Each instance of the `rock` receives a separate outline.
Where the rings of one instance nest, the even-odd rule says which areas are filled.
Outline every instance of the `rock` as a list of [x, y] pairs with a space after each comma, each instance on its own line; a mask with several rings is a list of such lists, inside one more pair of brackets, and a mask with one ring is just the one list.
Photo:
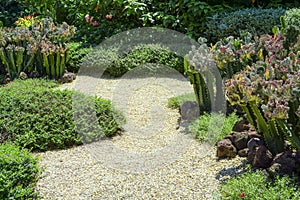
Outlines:
[[261, 138], [261, 134], [260, 136], [255, 130], [251, 130], [251, 128], [248, 132], [249, 139], [250, 138]]
[[225, 158], [228, 157], [232, 158], [236, 156], [236, 149], [229, 139], [224, 139], [220, 141], [219, 141], [217, 145], [217, 157], [221, 158]]
[[237, 151], [247, 148], [248, 138], [249, 138], [248, 136], [248, 132], [234, 132], [232, 135], [232, 144], [236, 147]]
[[30, 71], [29, 78], [39, 78], [40, 76], [40, 74], [36, 71], [32, 71], [31, 73]]
[[258, 138], [253, 138], [249, 140], [247, 144], [247, 146], [249, 150], [250, 151], [254, 151], [256, 147], [263, 145], [263, 142]]
[[245, 149], [242, 149], [238, 151], [238, 155], [241, 157], [247, 157], [248, 155], [249, 149], [247, 148], [243, 148]]
[[227, 135], [223, 138], [225, 139], [229, 139], [231, 142], [233, 138], [232, 134], [228, 134], [230, 135]]
[[265, 145], [261, 145], [257, 147], [256, 146], [254, 151], [251, 151], [249, 148], [248, 156], [247, 158], [249, 163], [252, 165], [253, 169], [262, 168], [264, 169], [269, 168], [273, 159], [273, 156], [271, 152], [267, 149]]
[[239, 121], [235, 123], [235, 124], [232, 130], [235, 132], [241, 132], [248, 131], [251, 127], [251, 126], [247, 120], [243, 119]]
[[20, 72], [19, 77], [21, 80], [24, 80], [28, 78], [27, 74], [24, 72]]
[[279, 174], [280, 175], [290, 175], [290, 176], [296, 173], [297, 173], [297, 167], [298, 167], [300, 163], [298, 163], [300, 158], [300, 153], [295, 151], [287, 151], [276, 155], [272, 163], [271, 162], [271, 166], [269, 169], [271, 175]]
[[199, 117], [200, 113], [199, 111], [199, 107], [196, 101], [187, 101], [183, 103], [180, 106], [180, 113], [183, 121], [184, 120], [190, 121], [192, 120], [198, 117]]
[[59, 79], [59, 82], [63, 83], [67, 83], [71, 82], [76, 79], [76, 74], [66, 71], [65, 71], [64, 75]]

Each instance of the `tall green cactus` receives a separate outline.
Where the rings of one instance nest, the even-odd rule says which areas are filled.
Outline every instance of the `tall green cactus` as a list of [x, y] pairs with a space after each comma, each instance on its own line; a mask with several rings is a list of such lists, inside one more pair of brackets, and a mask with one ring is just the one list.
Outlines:
[[184, 65], [185, 73], [189, 78], [190, 82], [193, 86], [194, 92], [196, 96], [197, 104], [198, 102], [200, 112], [209, 112], [211, 108], [211, 103], [210, 94], [208, 88], [202, 75], [197, 70], [190, 68], [189, 67], [189, 63], [187, 58], [184, 58]]

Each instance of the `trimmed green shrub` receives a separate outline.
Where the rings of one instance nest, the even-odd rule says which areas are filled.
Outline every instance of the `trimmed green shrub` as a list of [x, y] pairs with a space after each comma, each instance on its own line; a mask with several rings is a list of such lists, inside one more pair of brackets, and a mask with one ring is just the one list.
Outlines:
[[270, 179], [264, 172], [260, 171], [254, 172], [247, 172], [232, 178], [226, 181], [220, 185], [220, 189], [219, 191], [220, 195], [218, 199], [240, 199], [251, 200], [255, 199], [270, 200], [287, 199], [291, 200], [295, 200], [299, 199], [300, 193], [299, 186], [297, 186], [295, 179], [287, 177], [288, 176], [282, 177], [277, 177], [274, 179]]
[[181, 73], [184, 71], [183, 66], [183, 58], [172, 52], [167, 48], [157, 44], [142, 44], [144, 45], [139, 45], [133, 48], [131, 51], [124, 55], [120, 55], [119, 58], [114, 60], [111, 67], [110, 67], [105, 70], [105, 74], [111, 76], [115, 77], [119, 77], [134, 68], [148, 63], [155, 63], [165, 65], [174, 69], [175, 69]]
[[[99, 98], [86, 96], [81, 94], [76, 95], [83, 97], [83, 100], [94, 103], [95, 107], [90, 108], [95, 110], [101, 131], [90, 133], [88, 129], [86, 134], [79, 135], [76, 131], [76, 127], [84, 125], [89, 122], [83, 121], [75, 125], [73, 115], [78, 114], [73, 112], [72, 105], [74, 95], [74, 91], [64, 90], [58, 90], [50, 89], [56, 84], [42, 79], [29, 79], [24, 81], [17, 80], [0, 89], [0, 96], [1, 100], [0, 105], [0, 142], [12, 141], [21, 146], [34, 150], [43, 151], [51, 149], [65, 148], [75, 145], [79, 145], [83, 142], [91, 142], [97, 140], [101, 137], [114, 135], [120, 128], [115, 118], [121, 115], [112, 106], [110, 102]], [[79, 114], [83, 118], [90, 115], [89, 110], [85, 110]]]
[[295, 26], [300, 27], [300, 8], [292, 8], [294, 9], [287, 10], [283, 16], [282, 15], [281, 20], [282, 26], [286, 27], [290, 25], [294, 25]]
[[223, 38], [230, 36], [240, 36], [240, 34], [247, 32], [254, 34], [263, 34], [267, 33], [271, 34], [273, 26], [280, 26], [280, 16], [284, 15], [286, 10], [281, 8], [275, 9], [248, 8], [246, 9], [238, 10], [233, 12], [227, 13], [216, 14], [210, 18], [210, 20], [206, 23], [207, 27], [205, 34], [207, 39], [211, 41], [215, 42]]
[[10, 143], [6, 143], [4, 144], [0, 144], [0, 199], [4, 200], [9, 199], [39, 199], [37, 192], [35, 191], [35, 187], [40, 171], [38, 168], [38, 160], [30, 154], [28, 150], [21, 149], [21, 148]]
[[76, 42], [70, 42], [68, 46], [69, 50], [68, 55], [68, 60], [66, 63], [66, 67], [67, 71], [71, 72], [76, 73], [79, 71], [80, 66], [82, 62], [83, 57], [85, 56], [93, 50], [93, 48], [86, 48], [82, 47], [82, 43]]
[[189, 125], [189, 132], [195, 135], [195, 138], [204, 141], [213, 143], [222, 139], [227, 135], [231, 133], [234, 125], [239, 119], [239, 117], [233, 113], [226, 117], [222, 114], [213, 113], [209, 114], [205, 113], [201, 115], [199, 119], [197, 119]]

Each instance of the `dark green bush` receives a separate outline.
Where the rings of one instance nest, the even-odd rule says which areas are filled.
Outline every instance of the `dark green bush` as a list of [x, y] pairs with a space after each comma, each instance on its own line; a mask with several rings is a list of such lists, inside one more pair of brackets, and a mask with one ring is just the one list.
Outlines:
[[20, 1], [19, 3], [17, 0], [0, 0], [0, 21], [4, 22], [3, 23], [3, 26], [10, 26], [14, 25], [14, 22], [16, 22], [18, 18], [25, 9], [25, 8]]
[[216, 41], [229, 36], [234, 36], [238, 37], [242, 33], [248, 32], [254, 34], [259, 34], [272, 33], [272, 28], [275, 26], [280, 26], [280, 16], [284, 15], [286, 10], [281, 8], [275, 9], [248, 8], [250, 9], [244, 9], [228, 13], [214, 14], [206, 24], [207, 28], [205, 32], [207, 39], [210, 41], [216, 42]]
[[277, 177], [274, 179], [270, 179], [266, 174], [261, 171], [257, 171], [255, 172], [247, 172], [232, 178], [220, 185], [220, 189], [219, 191], [220, 195], [218, 199], [240, 199], [251, 200], [255, 199], [268, 200], [275, 200], [284, 199], [295, 200], [299, 199], [300, 193], [299, 187], [293, 178], [285, 177]]
[[[50, 149], [65, 148], [70, 146], [82, 144], [82, 142], [91, 142], [101, 137], [114, 135], [119, 130], [120, 126], [114, 118], [120, 115], [113, 108], [109, 101], [97, 98], [78, 94], [78, 96], [82, 96], [83, 100], [93, 102], [95, 106], [90, 108], [95, 110], [101, 131], [97, 132], [89, 132], [79, 135], [76, 130], [76, 126], [85, 125], [86, 121], [81, 122], [75, 126], [73, 114], [79, 114], [72, 111], [72, 106], [74, 91], [51, 89], [56, 83], [37, 79], [30, 79], [25, 81], [17, 80], [0, 89], [0, 119], [1, 135], [0, 142], [13, 141], [20, 146], [35, 150], [45, 151]], [[89, 108], [83, 108], [87, 109], [80, 113], [82, 119], [90, 115]]]
[[143, 45], [139, 45], [133, 48], [131, 51], [124, 55], [122, 55], [112, 63], [112, 66], [106, 69], [105, 74], [115, 77], [118, 77], [124, 74], [134, 68], [148, 63], [155, 63], [165, 65], [174, 69], [175, 69], [181, 73], [184, 71], [183, 66], [183, 58], [172, 52], [167, 48], [160, 45], [154, 44], [145, 44]]
[[10, 143], [6, 143], [4, 144], [0, 144], [0, 200], [17, 199], [23, 200], [28, 199], [39, 199], [38, 195], [35, 190], [35, 187], [40, 170], [38, 168], [38, 163], [37, 159], [30, 154], [28, 150], [21, 149], [21, 148]]

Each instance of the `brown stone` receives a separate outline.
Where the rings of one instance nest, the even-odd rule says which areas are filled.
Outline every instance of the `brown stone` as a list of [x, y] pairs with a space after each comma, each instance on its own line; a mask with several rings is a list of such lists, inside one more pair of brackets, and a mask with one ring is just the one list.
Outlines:
[[298, 160], [300, 157], [300, 156], [299, 152], [291, 151], [287, 151], [276, 155], [273, 161], [269, 170], [271, 173], [271, 174], [290, 175], [297, 173], [297, 168]]
[[219, 141], [217, 145], [217, 157], [221, 158], [225, 158], [229, 157], [231, 158], [235, 157], [237, 153], [236, 150], [236, 149], [229, 139], [224, 139], [220, 141]]
[[242, 149], [238, 151], [238, 155], [241, 157], [247, 157], [248, 155], [249, 149], [247, 148], [243, 149]]
[[[273, 159], [272, 153], [267, 149], [265, 145], [261, 145], [257, 147], [256, 146], [254, 153], [253, 151], [254, 155], [252, 162], [251, 161], [252, 166], [254, 169], [261, 168], [265, 169], [270, 167], [271, 163]], [[250, 154], [250, 150], [249, 149], [249, 153], [248, 156]]]
[[199, 117], [200, 113], [199, 111], [199, 107], [196, 101], [187, 101], [183, 103], [180, 106], [180, 113], [183, 120], [187, 120], [189, 121], [194, 119], [198, 117]]
[[234, 132], [232, 135], [232, 144], [236, 147], [237, 151], [247, 148], [248, 138], [249, 138], [248, 136], [248, 132]]
[[232, 130], [235, 132], [239, 132], [248, 131], [250, 128], [251, 127], [248, 121], [244, 119], [243, 119], [239, 121], [235, 123], [235, 124]]

